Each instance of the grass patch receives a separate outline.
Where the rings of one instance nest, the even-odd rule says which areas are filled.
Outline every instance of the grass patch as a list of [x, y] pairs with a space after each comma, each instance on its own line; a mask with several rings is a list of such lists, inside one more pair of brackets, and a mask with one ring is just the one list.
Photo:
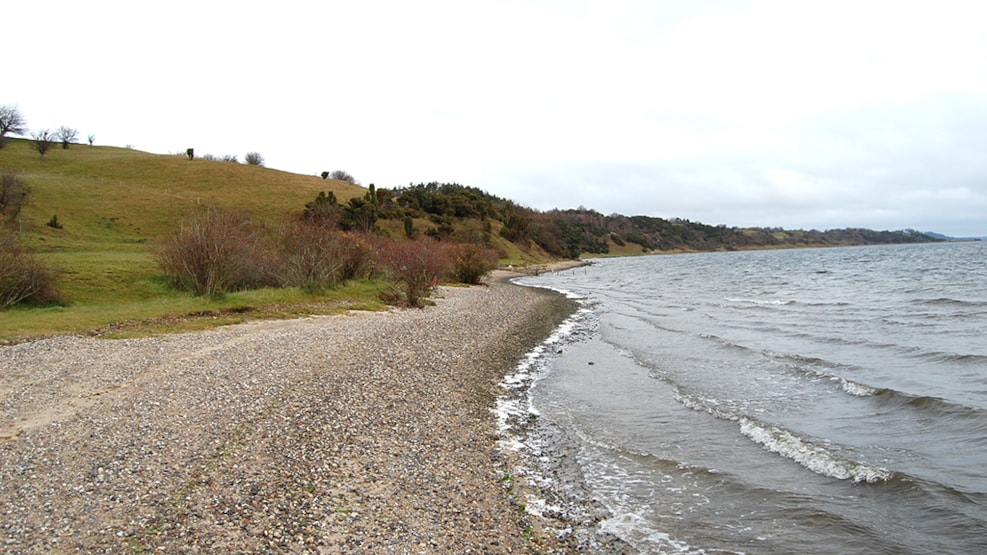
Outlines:
[[304, 316], [336, 314], [352, 310], [380, 310], [386, 307], [377, 299], [377, 293], [391, 285], [380, 281], [362, 280], [348, 282], [337, 288], [313, 294], [299, 288], [265, 289], [232, 293], [217, 300], [173, 292], [155, 298], [124, 301], [105, 300], [98, 303], [43, 307], [18, 307], [4, 312], [0, 324], [0, 342], [14, 342], [58, 334], [87, 334], [110, 338], [127, 338], [193, 331], [240, 323], [250, 320], [295, 318]]

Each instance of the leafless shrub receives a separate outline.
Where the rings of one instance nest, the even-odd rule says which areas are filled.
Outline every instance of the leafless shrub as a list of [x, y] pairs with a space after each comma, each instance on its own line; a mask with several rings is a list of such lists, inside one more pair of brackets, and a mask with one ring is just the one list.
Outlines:
[[16, 233], [11, 229], [7, 229], [0, 225], [0, 309], [5, 309], [22, 302], [30, 302], [41, 303], [55, 301], [56, 293], [51, 274], [37, 258], [18, 247]]
[[182, 224], [179, 230], [165, 238], [156, 253], [157, 260], [172, 284], [177, 288], [190, 291], [199, 296], [220, 297], [231, 291], [253, 287], [259, 287], [276, 284], [275, 273], [276, 260], [263, 228], [246, 217], [231, 211], [211, 210], [206, 213], [191, 218]]
[[226, 154], [228, 155], [217, 156], [210, 153], [207, 153], [201, 156], [201, 160], [227, 162], [234, 163], [238, 163], [237, 155]]
[[42, 158], [55, 142], [55, 138], [47, 128], [32, 134], [32, 145]]
[[408, 306], [422, 308], [434, 284], [452, 269], [452, 264], [445, 245], [430, 239], [412, 241], [380, 240], [377, 245], [377, 261], [386, 274], [393, 280], [400, 283]]
[[348, 182], [349, 183], [358, 185], [359, 183], [354, 177], [345, 171], [341, 170], [336, 170], [332, 172], [327, 176], [331, 179]]
[[281, 285], [302, 287], [310, 291], [315, 291], [336, 285], [343, 280], [347, 263], [346, 256], [346, 242], [341, 233], [330, 228], [303, 221], [283, 224], [279, 233], [279, 250], [281, 259], [278, 270]]
[[62, 126], [55, 133], [55, 137], [62, 145], [62, 149], [68, 149], [71, 143], [75, 141], [78, 136], [78, 132], [76, 129]]
[[262, 155], [258, 152], [253, 151], [249, 152], [245, 155], [245, 163], [249, 165], [262, 166], [264, 165], [264, 159]]

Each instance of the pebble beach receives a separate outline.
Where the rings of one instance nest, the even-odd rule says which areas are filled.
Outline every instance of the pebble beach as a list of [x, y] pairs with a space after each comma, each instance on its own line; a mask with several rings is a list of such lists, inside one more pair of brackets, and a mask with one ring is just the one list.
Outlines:
[[566, 553], [579, 550], [542, 526], [523, 511], [523, 484], [504, 482], [516, 461], [497, 448], [496, 422], [491, 413], [504, 375], [574, 310], [571, 302], [554, 293], [511, 285], [502, 272], [476, 287], [440, 287], [429, 308], [246, 323], [203, 332], [124, 340], [64, 335], [0, 348], [0, 551], [11, 554], [54, 553]]

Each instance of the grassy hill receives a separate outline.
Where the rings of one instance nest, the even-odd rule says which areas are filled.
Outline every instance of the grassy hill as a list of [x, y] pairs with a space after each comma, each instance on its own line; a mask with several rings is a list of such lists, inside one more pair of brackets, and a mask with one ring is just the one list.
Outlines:
[[[0, 168], [15, 168], [31, 189], [29, 204], [22, 210], [20, 219], [21, 243], [55, 271], [62, 304], [54, 307], [10, 310], [0, 313], [0, 340], [56, 332], [118, 326], [120, 322], [211, 311], [232, 319], [244, 305], [273, 307], [278, 310], [312, 301], [296, 291], [264, 291], [237, 293], [217, 302], [174, 293], [167, 287], [150, 251], [154, 242], [194, 212], [217, 208], [234, 208], [271, 225], [300, 212], [320, 191], [331, 191], [342, 201], [365, 194], [365, 189], [348, 183], [242, 164], [154, 154], [123, 148], [73, 144], [68, 150], [56, 145], [42, 159], [27, 140], [13, 138], [0, 152]], [[358, 291], [341, 290], [337, 296], [367, 297]], [[56, 215], [61, 230], [45, 225]]]
[[[24, 179], [32, 189], [31, 202], [23, 212], [28, 242], [45, 250], [127, 248], [134, 244], [148, 241], [163, 234], [192, 211], [216, 207], [234, 208], [266, 221], [275, 222], [299, 211], [321, 191], [331, 191], [342, 201], [365, 194], [365, 189], [345, 182], [295, 174], [257, 166], [201, 159], [189, 160], [183, 155], [158, 155], [125, 148], [73, 145], [68, 150], [55, 146], [42, 160], [26, 140], [13, 139], [0, 153], [0, 167], [12, 167], [20, 170]], [[43, 225], [54, 215], [63, 226], [61, 232]]]

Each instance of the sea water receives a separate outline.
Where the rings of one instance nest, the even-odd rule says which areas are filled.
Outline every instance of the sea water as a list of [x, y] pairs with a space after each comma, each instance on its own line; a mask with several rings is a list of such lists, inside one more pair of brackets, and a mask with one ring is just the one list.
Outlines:
[[[607, 509], [596, 530], [615, 535], [643, 553], [900, 554], [987, 553], [987, 243], [972, 242], [911, 245], [695, 254], [602, 259], [586, 267], [517, 280], [524, 285], [553, 288], [581, 299], [583, 309], [520, 366], [513, 385], [524, 384], [524, 400], [512, 410], [528, 413], [532, 424], [514, 435], [514, 447], [535, 456], [534, 481], [561, 497], [588, 496]], [[561, 465], [571, 469], [569, 481], [557, 479]]]

